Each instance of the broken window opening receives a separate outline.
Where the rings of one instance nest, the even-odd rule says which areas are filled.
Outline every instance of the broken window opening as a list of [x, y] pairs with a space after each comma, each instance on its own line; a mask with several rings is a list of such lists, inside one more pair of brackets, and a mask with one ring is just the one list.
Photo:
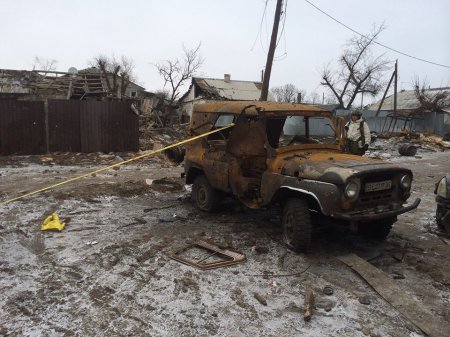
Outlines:
[[310, 144], [338, 144], [339, 141], [332, 122], [329, 118], [323, 117], [288, 116], [287, 117], [273, 118], [268, 121], [267, 126], [267, 131], [269, 143], [273, 148], [283, 147], [295, 145]]
[[[224, 127], [230, 124], [235, 122], [236, 116], [231, 114], [220, 114], [216, 119], [213, 125], [212, 126], [211, 131]], [[224, 141], [228, 139], [232, 128], [229, 128], [213, 134], [212, 134], [207, 137], [207, 141]]]

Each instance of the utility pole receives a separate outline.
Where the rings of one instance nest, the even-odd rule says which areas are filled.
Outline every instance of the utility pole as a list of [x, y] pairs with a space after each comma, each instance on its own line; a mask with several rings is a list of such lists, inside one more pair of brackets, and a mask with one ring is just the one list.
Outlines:
[[276, 47], [278, 33], [278, 29], [281, 15], [281, 11], [283, 0], [277, 0], [273, 29], [272, 32], [270, 45], [267, 58], [262, 87], [260, 101], [267, 101], [270, 78], [273, 60]]
[[397, 110], [397, 91], [398, 73], [398, 60], [396, 60], [395, 65], [395, 73], [394, 90], [394, 114], [396, 114]]

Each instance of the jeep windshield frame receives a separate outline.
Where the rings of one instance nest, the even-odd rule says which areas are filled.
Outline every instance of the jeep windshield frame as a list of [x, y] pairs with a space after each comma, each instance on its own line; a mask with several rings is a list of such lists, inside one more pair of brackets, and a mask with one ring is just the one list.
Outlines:
[[[268, 117], [266, 123], [267, 135], [270, 146], [278, 153], [288, 152], [298, 150], [329, 149], [341, 151], [341, 141], [335, 119], [331, 116], [306, 116], [302, 114], [297, 114], [293, 115], [287, 114], [286, 116]], [[314, 126], [317, 131], [314, 135], [311, 131], [311, 126]], [[313, 123], [316, 125], [311, 125]]]
[[[332, 112], [317, 106], [302, 104], [271, 102], [247, 101], [207, 101], [198, 104], [194, 104], [193, 115], [197, 116], [191, 124], [191, 130], [197, 132], [210, 130], [203, 129], [207, 123], [212, 127], [221, 115], [235, 115], [237, 120], [239, 116], [245, 116], [265, 120], [268, 145], [276, 153], [282, 153], [294, 150], [303, 150], [324, 149], [341, 151], [343, 144], [343, 125], [339, 118], [335, 118]], [[279, 147], [277, 143], [283, 129], [284, 125], [273, 126], [275, 120], [285, 119], [289, 117], [302, 117], [308, 120], [311, 118], [326, 118], [328, 123], [333, 130], [336, 138], [336, 144], [299, 144]]]

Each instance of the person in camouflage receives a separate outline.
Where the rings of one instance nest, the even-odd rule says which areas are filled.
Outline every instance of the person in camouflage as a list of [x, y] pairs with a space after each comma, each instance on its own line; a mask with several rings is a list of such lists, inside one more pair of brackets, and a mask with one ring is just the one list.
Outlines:
[[348, 152], [357, 155], [363, 155], [367, 150], [369, 146], [371, 138], [369, 126], [368, 126], [367, 122], [362, 119], [362, 113], [358, 110], [351, 110], [351, 119], [345, 124], [346, 138], [346, 152]]

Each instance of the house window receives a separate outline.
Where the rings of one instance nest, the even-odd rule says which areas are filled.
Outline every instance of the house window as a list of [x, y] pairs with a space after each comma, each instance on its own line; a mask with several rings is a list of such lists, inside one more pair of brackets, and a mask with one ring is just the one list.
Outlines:
[[136, 91], [132, 91], [131, 93], [131, 97], [137, 97], [137, 92]]

